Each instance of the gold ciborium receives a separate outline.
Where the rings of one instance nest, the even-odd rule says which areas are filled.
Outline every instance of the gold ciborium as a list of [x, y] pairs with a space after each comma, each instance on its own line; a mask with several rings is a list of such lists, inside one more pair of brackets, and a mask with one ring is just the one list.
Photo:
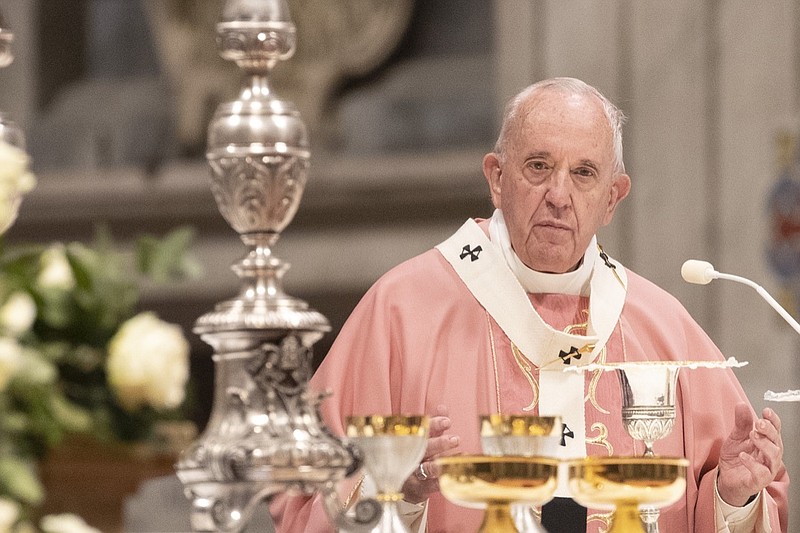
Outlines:
[[588, 457], [569, 461], [569, 486], [575, 501], [587, 507], [615, 511], [609, 533], [645, 533], [645, 528], [640, 517], [639, 506], [659, 509], [673, 504], [683, 495], [686, 488], [686, 477], [688, 461], [682, 458], [652, 457]]
[[[443, 457], [436, 460], [441, 469], [439, 481], [441, 493], [454, 504], [470, 508], [487, 509], [478, 533], [513, 532], [518, 531], [511, 514], [511, 505], [518, 503], [524, 503], [532, 505], [541, 505], [551, 500], [556, 490], [559, 461], [555, 458], [510, 456], [491, 456], [475, 455]], [[545, 532], [540, 526], [535, 525], [533, 531]]]
[[368, 416], [353, 416], [346, 419], [346, 436], [359, 447], [363, 456], [363, 464], [377, 486], [376, 500], [382, 504], [382, 515], [378, 525], [371, 531], [383, 533], [407, 532], [408, 530], [401, 520], [397, 508], [397, 503], [403, 496], [401, 489], [404, 482], [423, 458], [426, 449], [429, 426], [429, 417], [420, 415], [372, 415]]

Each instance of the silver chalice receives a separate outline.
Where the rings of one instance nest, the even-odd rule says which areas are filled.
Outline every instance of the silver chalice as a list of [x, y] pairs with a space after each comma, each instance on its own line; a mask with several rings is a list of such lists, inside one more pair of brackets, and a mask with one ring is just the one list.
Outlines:
[[[648, 458], [656, 457], [653, 446], [656, 441], [669, 435], [673, 428], [676, 416], [676, 393], [679, 371], [683, 369], [740, 367], [748, 364], [738, 362], [733, 357], [725, 361], [635, 361], [604, 363], [595, 363], [575, 368], [581, 371], [615, 371], [620, 383], [622, 400], [621, 416], [627, 432], [635, 439], [642, 441], [645, 447], [643, 457]], [[645, 501], [640, 509], [641, 518], [648, 533], [658, 533], [659, 509], [655, 506], [648, 506]]]
[[364, 466], [377, 485], [376, 499], [382, 506], [382, 514], [379, 523], [372, 531], [376, 533], [406, 533], [408, 529], [400, 518], [397, 505], [403, 496], [401, 489], [405, 481], [424, 457], [429, 429], [429, 420], [428, 416], [412, 415], [372, 415], [368, 416], [353, 416], [346, 419], [346, 436], [359, 447], [362, 452]]

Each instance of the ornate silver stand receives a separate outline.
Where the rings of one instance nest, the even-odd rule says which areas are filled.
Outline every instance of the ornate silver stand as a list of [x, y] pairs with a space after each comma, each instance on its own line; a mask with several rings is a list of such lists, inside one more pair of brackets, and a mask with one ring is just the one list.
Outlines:
[[[24, 150], [26, 146], [24, 133], [20, 127], [5, 113], [0, 110], [0, 140]], [[14, 37], [13, 33], [8, 26], [1, 12], [0, 14], [0, 68], [4, 68], [12, 64], [14, 59], [12, 44]]]
[[273, 255], [272, 247], [297, 211], [307, 177], [310, 155], [306, 128], [293, 104], [275, 97], [267, 79], [276, 62], [290, 58], [295, 50], [295, 28], [284, 0], [227, 0], [216, 32], [221, 56], [236, 63], [246, 74], [238, 99], [219, 105], [209, 127], [207, 158], [212, 169], [212, 190], [221, 214], [243, 240], [248, 253], [232, 267], [243, 283], [237, 297], [223, 302], [197, 320], [194, 331], [215, 350], [215, 394], [210, 420], [202, 436], [183, 452], [175, 469], [193, 505], [192, 526], [195, 531], [242, 531], [256, 506], [280, 493], [323, 494], [331, 520], [336, 526], [350, 530], [364, 529], [377, 523], [381, 508], [373, 499], [360, 502], [353, 517], [344, 514], [336, 496], [335, 484], [361, 467], [359, 450], [332, 435], [321, 420], [318, 410], [321, 397], [306, 390], [311, 373], [311, 346], [330, 328], [326, 319], [303, 302], [282, 292], [281, 279], [289, 266]]

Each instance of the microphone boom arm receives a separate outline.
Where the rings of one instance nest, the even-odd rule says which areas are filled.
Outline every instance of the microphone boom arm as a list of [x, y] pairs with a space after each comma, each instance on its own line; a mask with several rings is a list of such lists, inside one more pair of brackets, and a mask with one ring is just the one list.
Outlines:
[[720, 273], [715, 271], [714, 275], [716, 278], [729, 280], [741, 283], [749, 286], [755, 289], [762, 297], [766, 301], [771, 305], [798, 334], [800, 334], [800, 324], [760, 285], [746, 278], [730, 274]]

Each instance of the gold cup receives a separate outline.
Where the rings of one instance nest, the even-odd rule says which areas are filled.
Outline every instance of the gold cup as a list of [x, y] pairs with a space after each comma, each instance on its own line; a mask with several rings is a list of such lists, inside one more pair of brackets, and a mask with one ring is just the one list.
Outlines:
[[450, 501], [461, 506], [471, 508], [486, 509], [483, 522], [478, 532], [518, 532], [510, 511], [511, 504], [524, 503], [534, 505], [541, 505], [551, 500], [556, 490], [559, 461], [555, 458], [537, 457], [485, 456], [478, 455], [445, 457], [435, 460], [441, 469], [439, 481], [440, 491]]
[[582, 459], [569, 461], [569, 486], [575, 500], [585, 506], [598, 509], [615, 510], [610, 533], [645, 533], [639, 511], [640, 505], [658, 508], [666, 507], [676, 502], [685, 493], [688, 462], [685, 458], [652, 457], [589, 457]]
[[480, 416], [480, 432], [483, 452], [488, 455], [499, 456], [503, 455], [518, 456], [541, 456], [552, 457], [556, 456], [562, 430], [561, 418], [556, 416], [513, 415], [490, 414]]

